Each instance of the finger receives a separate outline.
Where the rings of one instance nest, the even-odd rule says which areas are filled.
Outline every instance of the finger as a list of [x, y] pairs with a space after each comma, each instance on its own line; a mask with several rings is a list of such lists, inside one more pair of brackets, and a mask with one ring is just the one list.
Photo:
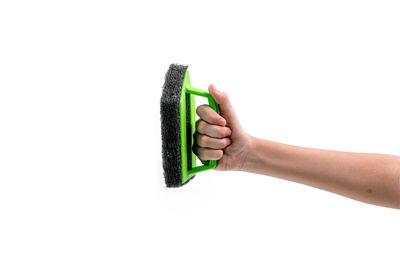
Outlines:
[[215, 85], [211, 84], [210, 84], [208, 88], [209, 92], [213, 97], [216, 102], [220, 105], [222, 106], [226, 106], [230, 105], [230, 101], [228, 96], [227, 94], [216, 89]]
[[223, 149], [229, 145], [230, 145], [231, 141], [230, 138], [225, 138], [219, 139], [210, 137], [206, 135], [198, 134], [195, 135], [197, 145], [200, 147], [206, 148], [217, 149]]
[[195, 154], [199, 157], [199, 159], [203, 161], [208, 160], [217, 160], [221, 159], [223, 155], [223, 151], [222, 150], [218, 150], [206, 148], [203, 148], [196, 146], [195, 145], [194, 150]]
[[231, 135], [232, 132], [230, 128], [226, 127], [219, 126], [210, 124], [202, 120], [198, 120], [196, 123], [196, 130], [201, 134], [207, 135], [211, 137], [218, 138], [223, 138]]
[[196, 112], [199, 117], [203, 120], [211, 124], [223, 126], [227, 125], [226, 124], [226, 120], [220, 115], [213, 110], [210, 106], [206, 105], [201, 105], [197, 107]]
[[239, 123], [232, 105], [229, 98], [227, 94], [216, 89], [216, 87], [212, 84], [210, 84], [208, 88], [209, 91], [212, 96], [219, 106], [219, 109], [222, 115], [229, 123], [230, 126], [231, 124], [234, 128], [235, 127], [240, 124]]

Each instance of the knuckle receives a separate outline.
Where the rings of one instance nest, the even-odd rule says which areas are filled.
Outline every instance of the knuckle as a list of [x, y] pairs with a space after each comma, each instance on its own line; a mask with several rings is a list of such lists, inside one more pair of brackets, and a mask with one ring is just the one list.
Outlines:
[[205, 151], [203, 149], [199, 149], [198, 151], [198, 155], [200, 159], [204, 160], [205, 158]]
[[200, 120], [198, 120], [196, 124], [197, 124], [196, 127], [196, 128], [198, 132], [202, 132], [203, 130], [204, 125], [204, 121]]
[[216, 153], [216, 158], [217, 160], [221, 159], [223, 155], [223, 151], [222, 150], [218, 150]]
[[204, 150], [202, 148], [198, 147], [196, 147], [195, 153], [199, 158], [203, 160], [204, 158]]
[[200, 117], [200, 115], [204, 110], [204, 106], [202, 105], [201, 105], [196, 108], [196, 112]]
[[201, 146], [207, 146], [209, 143], [209, 139], [208, 137], [204, 135], [200, 135], [198, 138], [198, 144]]

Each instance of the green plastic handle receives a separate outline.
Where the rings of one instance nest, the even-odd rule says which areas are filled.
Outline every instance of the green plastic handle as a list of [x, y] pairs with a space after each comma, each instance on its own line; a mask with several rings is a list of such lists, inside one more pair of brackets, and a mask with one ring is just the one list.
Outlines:
[[[198, 89], [191, 87], [192, 88], [187, 88], [187, 93], [200, 96], [205, 97], [208, 99], [209, 106], [215, 111], [219, 114], [219, 108], [213, 97], [208, 92]], [[215, 168], [217, 165], [217, 161], [215, 160], [210, 160], [204, 163], [204, 165], [198, 166], [197, 166], [189, 170], [188, 173], [189, 175], [197, 173], [203, 171]], [[193, 123], [194, 127], [194, 133], [196, 130], [195, 125], [197, 124]]]
[[[196, 156], [193, 151], [191, 146], [194, 142], [193, 134], [196, 132], [195, 109], [194, 95], [205, 97], [208, 99], [209, 106], [218, 113], [220, 113], [218, 106], [213, 97], [207, 92], [193, 87], [191, 84], [188, 69], [185, 74], [180, 101], [180, 114], [181, 152], [181, 157], [182, 183], [185, 183], [197, 173], [203, 171], [215, 168], [218, 164], [218, 160], [210, 160], [199, 166], [197, 166], [196, 160]], [[186, 114], [190, 114], [187, 118]], [[189, 124], [189, 128], [186, 126]]]

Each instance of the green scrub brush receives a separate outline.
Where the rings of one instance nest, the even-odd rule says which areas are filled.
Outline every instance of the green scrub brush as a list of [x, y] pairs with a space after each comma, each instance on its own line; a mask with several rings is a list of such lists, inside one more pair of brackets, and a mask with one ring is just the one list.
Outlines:
[[196, 157], [192, 150], [194, 141], [193, 136], [196, 129], [195, 116], [195, 100], [194, 95], [196, 95], [208, 98], [209, 106], [219, 113], [218, 105], [213, 98], [208, 92], [194, 88], [191, 84], [188, 70], [188, 66], [171, 64], [166, 74], [161, 99], [161, 109], [162, 151], [163, 165], [165, 181], [167, 187], [179, 187], [186, 183], [195, 176], [196, 173], [217, 167], [217, 160], [212, 160], [208, 161], [203, 165], [197, 166], [196, 161]]

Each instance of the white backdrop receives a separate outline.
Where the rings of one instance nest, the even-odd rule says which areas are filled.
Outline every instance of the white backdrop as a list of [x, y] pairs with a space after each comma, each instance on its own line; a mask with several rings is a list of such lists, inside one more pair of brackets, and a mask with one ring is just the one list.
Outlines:
[[200, 174], [188, 184], [178, 189], [166, 189], [162, 177], [159, 103], [164, 76], [170, 63], [189, 64], [193, 86], [206, 89], [210, 82], [229, 94], [244, 127], [252, 135], [290, 144], [339, 150], [400, 154], [399, 98], [400, 82], [400, 4], [394, 1], [213, 1], [0, 1], [0, 266], [399, 266], [400, 211], [364, 204], [312, 188], [272, 178], [243, 173], [210, 171]]

